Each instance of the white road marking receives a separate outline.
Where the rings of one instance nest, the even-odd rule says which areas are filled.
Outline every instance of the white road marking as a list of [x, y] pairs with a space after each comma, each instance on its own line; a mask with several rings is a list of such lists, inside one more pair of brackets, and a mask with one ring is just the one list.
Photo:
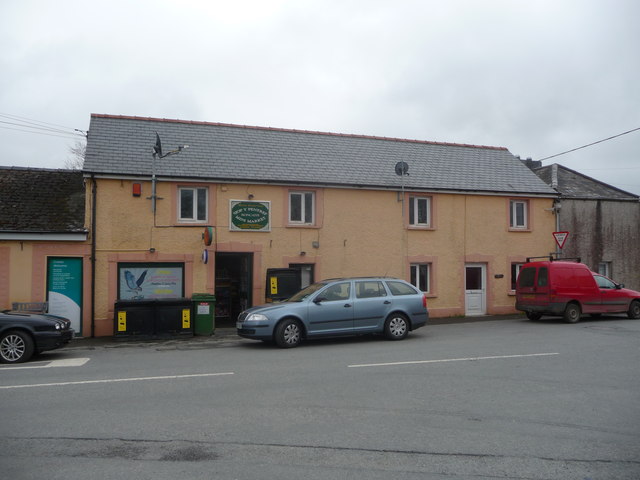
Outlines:
[[91, 358], [72, 358], [70, 359], [59, 360], [55, 360], [48, 362], [38, 362], [38, 364], [31, 364], [16, 366], [5, 366], [0, 369], [0, 371], [7, 370], [32, 369], [50, 368], [57, 367], [77, 367], [82, 366], [88, 362]]
[[177, 379], [188, 378], [207, 377], [216, 376], [233, 375], [235, 372], [225, 372], [221, 373], [194, 374], [184, 375], [161, 376], [153, 377], [147, 377], [127, 378], [113, 379], [93, 380], [70, 382], [63, 382], [39, 384], [13, 385], [9, 386], [0, 386], [0, 389], [16, 389], [23, 388], [46, 387], [57, 386], [80, 385], [107, 383], [129, 382], [140, 381]]
[[536, 354], [506, 355], [500, 356], [471, 357], [465, 358], [444, 359], [434, 360], [413, 361], [397, 362], [384, 363], [366, 364], [356, 364], [347, 366], [350, 368], [373, 367], [384, 366], [392, 366], [403, 365], [420, 364], [441, 363], [467, 361], [474, 361], [495, 359], [518, 358], [546, 356], [559, 355], [559, 353], [538, 353]]

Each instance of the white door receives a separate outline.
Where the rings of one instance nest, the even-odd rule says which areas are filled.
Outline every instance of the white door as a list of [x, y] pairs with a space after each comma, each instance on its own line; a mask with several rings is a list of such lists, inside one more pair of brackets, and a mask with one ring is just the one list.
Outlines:
[[469, 316], [486, 315], [486, 264], [465, 264], [465, 315]]

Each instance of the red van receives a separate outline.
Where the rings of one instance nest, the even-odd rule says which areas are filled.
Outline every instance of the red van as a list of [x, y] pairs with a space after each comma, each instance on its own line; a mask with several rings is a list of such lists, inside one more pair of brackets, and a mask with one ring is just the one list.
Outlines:
[[531, 261], [530, 257], [522, 267], [517, 278], [516, 295], [516, 309], [525, 312], [529, 319], [537, 321], [542, 315], [563, 316], [564, 320], [570, 323], [578, 322], [582, 313], [597, 316], [604, 313], [627, 313], [628, 318], [640, 319], [640, 292], [627, 289], [604, 276], [594, 273], [584, 264], [566, 259], [555, 259], [551, 257], [536, 257], [549, 259], [545, 261]]

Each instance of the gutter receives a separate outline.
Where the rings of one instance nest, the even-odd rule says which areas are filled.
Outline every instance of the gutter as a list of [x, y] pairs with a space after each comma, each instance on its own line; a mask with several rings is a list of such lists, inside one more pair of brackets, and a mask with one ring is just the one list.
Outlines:
[[[167, 175], [162, 177], [162, 182], [169, 182], [206, 184], [261, 185], [292, 187], [326, 188], [383, 191], [390, 191], [395, 192], [401, 190], [401, 185], [384, 185], [347, 183], [339, 184], [328, 182], [306, 181], [260, 180], [236, 178], [193, 177], [183, 176]], [[558, 192], [537, 192], [512, 190], [477, 190], [469, 189], [420, 186], [404, 186], [405, 192], [455, 194], [485, 196], [501, 196], [531, 198], [554, 198], [558, 196]], [[112, 180], [149, 181], [149, 176], [134, 174], [94, 173], [90, 176], [96, 175], [98, 178]]]
[[53, 242], [57, 241], [66, 242], [71, 241], [82, 242], [87, 240], [88, 236], [88, 232], [84, 231], [78, 232], [53, 232], [49, 231], [37, 232], [31, 232], [23, 231], [25, 232], [11, 231], [0, 231], [0, 240], [27, 241], [49, 241]]

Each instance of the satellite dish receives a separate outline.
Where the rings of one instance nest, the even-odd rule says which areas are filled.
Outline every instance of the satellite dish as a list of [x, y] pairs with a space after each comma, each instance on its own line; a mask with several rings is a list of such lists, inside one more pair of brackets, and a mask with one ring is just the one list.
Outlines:
[[403, 161], [396, 163], [395, 168], [395, 174], [399, 176], [408, 175], [408, 168], [409, 168], [407, 163]]
[[162, 147], [160, 138], [158, 133], [156, 131], [156, 142], [153, 148], [153, 153], [161, 158], [163, 157], [162, 152]]

